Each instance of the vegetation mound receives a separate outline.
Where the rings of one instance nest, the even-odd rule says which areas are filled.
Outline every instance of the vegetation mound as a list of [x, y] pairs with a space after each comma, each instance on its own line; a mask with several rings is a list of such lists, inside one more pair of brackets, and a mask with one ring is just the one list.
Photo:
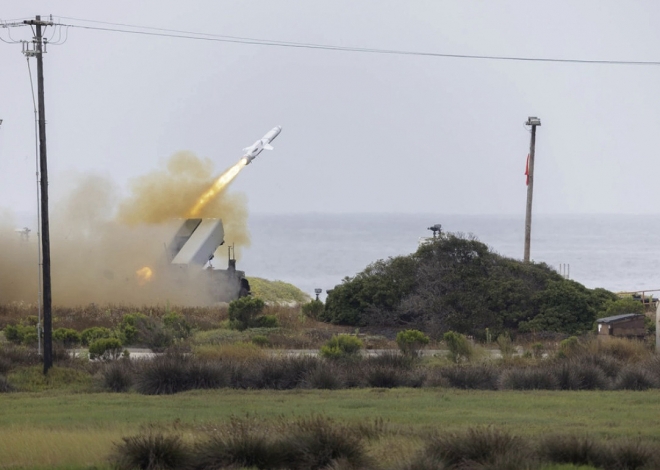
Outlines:
[[311, 300], [310, 296], [306, 294], [298, 288], [291, 284], [278, 280], [272, 281], [255, 277], [249, 277], [248, 280], [250, 284], [252, 295], [268, 303], [291, 303], [304, 304]]
[[364, 326], [398, 326], [413, 327], [429, 332], [440, 332], [450, 330], [482, 337], [487, 327], [492, 334], [508, 330], [527, 332], [548, 331], [575, 334], [590, 330], [599, 314], [607, 309], [613, 310], [612, 303], [618, 300], [617, 295], [604, 289], [589, 289], [578, 283], [564, 278], [544, 263], [526, 263], [499, 255], [473, 237], [447, 233], [419, 247], [416, 253], [377, 261], [352, 278], [347, 277], [329, 293], [321, 320], [338, 324]]

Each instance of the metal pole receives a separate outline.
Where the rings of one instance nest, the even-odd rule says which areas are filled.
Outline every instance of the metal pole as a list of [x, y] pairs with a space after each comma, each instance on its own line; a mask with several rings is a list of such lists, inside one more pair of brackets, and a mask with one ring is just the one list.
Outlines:
[[534, 172], [535, 143], [536, 137], [536, 129], [537, 125], [540, 125], [540, 119], [531, 116], [526, 123], [532, 127], [531, 132], [530, 151], [529, 155], [528, 170], [527, 201], [526, 210], [525, 231], [524, 262], [530, 262], [530, 257], [531, 232], [532, 218], [532, 202], [533, 194]]
[[42, 303], [43, 311], [43, 347], [44, 375], [53, 366], [52, 348], [52, 301], [50, 267], [49, 215], [48, 204], [48, 180], [45, 114], [44, 91], [43, 60], [43, 46], [42, 27], [52, 23], [42, 22], [40, 16], [36, 16], [35, 20], [26, 23], [36, 26], [36, 50], [38, 93], [40, 174], [41, 216], [42, 271], [43, 281], [43, 299]]
[[656, 354], [660, 354], [660, 302], [657, 303], [656, 316]]

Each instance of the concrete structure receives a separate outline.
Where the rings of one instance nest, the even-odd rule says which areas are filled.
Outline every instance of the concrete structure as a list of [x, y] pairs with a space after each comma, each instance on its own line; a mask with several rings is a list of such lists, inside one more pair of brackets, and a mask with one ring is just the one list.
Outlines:
[[598, 339], [605, 339], [612, 336], [617, 337], [640, 338], [644, 338], [646, 334], [645, 321], [645, 315], [631, 313], [602, 318], [597, 320], [598, 328]]

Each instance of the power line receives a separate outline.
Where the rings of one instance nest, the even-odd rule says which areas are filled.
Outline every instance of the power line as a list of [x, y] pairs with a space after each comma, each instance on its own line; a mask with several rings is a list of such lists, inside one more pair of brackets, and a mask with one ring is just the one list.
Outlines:
[[314, 49], [335, 51], [392, 55], [466, 59], [529, 62], [564, 63], [573, 64], [608, 65], [655, 66], [660, 65], [660, 61], [603, 60], [536, 57], [487, 55], [456, 54], [405, 50], [355, 47], [337, 46], [325, 44], [284, 41], [246, 37], [221, 35], [181, 30], [141, 26], [122, 23], [115, 23], [64, 17], [60, 18], [76, 21], [100, 24], [118, 27], [113, 28], [109, 27], [71, 24], [61, 24], [65, 26], [91, 30], [183, 39], [242, 44], [307, 49]]

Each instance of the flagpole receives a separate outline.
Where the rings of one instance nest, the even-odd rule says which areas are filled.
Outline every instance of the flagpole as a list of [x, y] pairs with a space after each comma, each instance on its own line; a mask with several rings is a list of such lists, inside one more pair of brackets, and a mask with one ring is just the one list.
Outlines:
[[529, 117], [525, 124], [531, 127], [531, 131], [530, 150], [526, 169], [527, 181], [527, 202], [526, 209], [525, 232], [524, 257], [524, 262], [528, 263], [530, 259], [531, 231], [532, 219], [532, 204], [533, 194], [534, 172], [535, 143], [536, 137], [536, 127], [541, 125], [540, 119], [536, 117]]

